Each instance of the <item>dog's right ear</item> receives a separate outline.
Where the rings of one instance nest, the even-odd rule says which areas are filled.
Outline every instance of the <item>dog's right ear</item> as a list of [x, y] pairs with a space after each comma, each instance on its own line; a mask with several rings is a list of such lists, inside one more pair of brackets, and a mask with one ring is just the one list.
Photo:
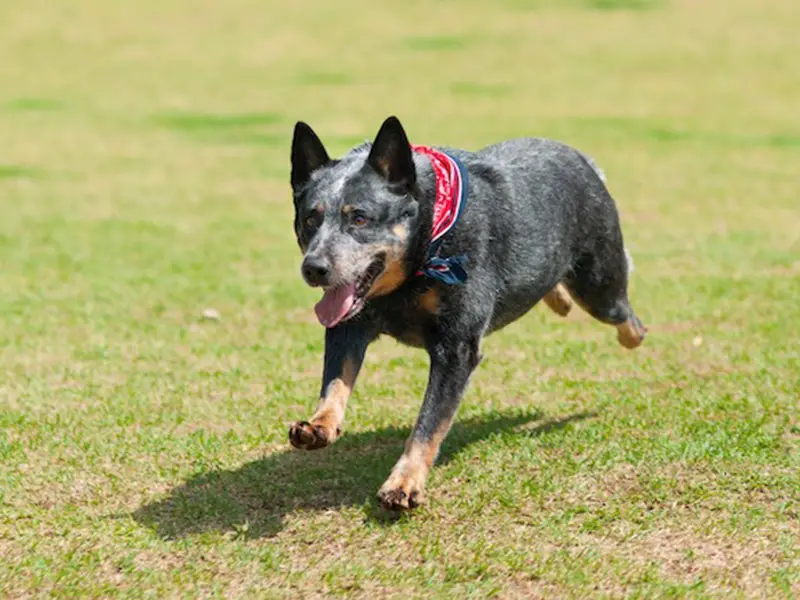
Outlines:
[[307, 183], [314, 171], [326, 165], [330, 160], [328, 154], [319, 138], [310, 126], [304, 122], [298, 121], [295, 126], [291, 154], [292, 169], [291, 174], [291, 185], [295, 190]]

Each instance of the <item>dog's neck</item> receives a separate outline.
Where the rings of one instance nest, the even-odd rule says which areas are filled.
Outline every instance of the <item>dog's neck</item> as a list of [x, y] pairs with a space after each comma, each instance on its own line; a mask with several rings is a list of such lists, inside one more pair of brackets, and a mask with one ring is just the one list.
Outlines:
[[412, 193], [418, 203], [419, 211], [415, 222], [411, 229], [407, 258], [408, 272], [413, 275], [423, 266], [427, 259], [427, 255], [431, 240], [431, 234], [435, 201], [436, 201], [436, 177], [430, 159], [426, 156], [415, 152], [413, 156], [416, 172], [416, 183]]

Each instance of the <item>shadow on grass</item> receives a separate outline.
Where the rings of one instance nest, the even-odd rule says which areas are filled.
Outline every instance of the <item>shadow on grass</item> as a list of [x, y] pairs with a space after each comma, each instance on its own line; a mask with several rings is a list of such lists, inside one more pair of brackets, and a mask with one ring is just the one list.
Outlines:
[[[271, 537], [283, 530], [283, 516], [299, 510], [325, 510], [348, 506], [364, 506], [369, 519], [385, 520], [386, 516], [377, 506], [374, 495], [402, 451], [409, 429], [386, 428], [374, 431], [345, 435], [329, 448], [313, 452], [306, 452], [288, 449], [249, 463], [235, 470], [220, 470], [194, 476], [183, 485], [172, 490], [165, 499], [143, 506], [131, 515], [136, 521], [152, 529], [165, 538], [171, 539], [214, 531], [236, 531], [248, 538]], [[520, 427], [542, 418], [538, 412], [516, 412], [512, 413], [495, 413], [457, 423], [444, 443], [438, 464], [445, 464], [470, 445], [496, 433], [519, 427], [519, 435], [543, 435], [565, 426], [570, 422], [592, 417], [593, 413], [579, 413], [560, 419], [546, 420], [533, 427]]]

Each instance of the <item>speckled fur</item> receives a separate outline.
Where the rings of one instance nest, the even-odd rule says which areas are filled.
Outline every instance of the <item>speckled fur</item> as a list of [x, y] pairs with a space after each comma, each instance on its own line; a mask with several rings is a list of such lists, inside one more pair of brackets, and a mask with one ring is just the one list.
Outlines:
[[[424, 480], [455, 413], [470, 375], [481, 360], [481, 339], [522, 316], [559, 284], [563, 284], [577, 303], [602, 322], [619, 327], [629, 322], [625, 347], [639, 345], [645, 332], [627, 299], [628, 265], [617, 210], [604, 181], [603, 173], [590, 158], [563, 143], [539, 138], [511, 139], [474, 152], [445, 148], [463, 162], [469, 172], [469, 196], [461, 218], [442, 244], [441, 255], [467, 255], [468, 282], [450, 286], [415, 275], [427, 254], [436, 182], [428, 158], [410, 151], [407, 137], [397, 118], [387, 118], [373, 143], [360, 146], [338, 160], [329, 159], [319, 139], [307, 125], [298, 122], [292, 148], [292, 173], [298, 242], [307, 259], [324, 260], [331, 270], [331, 284], [351, 280], [381, 251], [400, 256], [404, 266], [402, 281], [387, 294], [370, 298], [361, 314], [326, 331], [324, 390], [348, 362], [359, 367], [369, 342], [386, 333], [405, 343], [426, 348], [431, 358], [429, 384], [405, 453], [378, 494], [386, 507], [394, 510], [412, 507], [422, 499]], [[354, 229], [342, 206], [356, 207], [369, 217], [369, 226]], [[436, 311], [422, 298], [435, 290]], [[310, 227], [305, 222], [312, 214], [324, 215]], [[423, 465], [416, 456], [428, 457]], [[431, 447], [421, 453], [420, 444]]]

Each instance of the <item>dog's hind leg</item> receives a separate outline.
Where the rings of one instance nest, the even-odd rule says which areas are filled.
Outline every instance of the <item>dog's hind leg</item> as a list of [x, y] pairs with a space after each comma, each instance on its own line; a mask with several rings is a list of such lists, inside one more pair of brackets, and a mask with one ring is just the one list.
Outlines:
[[565, 283], [575, 301], [592, 316], [601, 322], [615, 326], [619, 343], [626, 348], [634, 349], [642, 343], [646, 334], [646, 329], [630, 305], [627, 293], [627, 288], [629, 265], [627, 254], [621, 245], [609, 244], [600, 253], [583, 255], [566, 278]]
[[561, 283], [559, 283], [549, 292], [545, 295], [543, 299], [546, 305], [555, 313], [563, 317], [567, 316], [571, 309], [573, 304], [572, 300], [565, 286]]

